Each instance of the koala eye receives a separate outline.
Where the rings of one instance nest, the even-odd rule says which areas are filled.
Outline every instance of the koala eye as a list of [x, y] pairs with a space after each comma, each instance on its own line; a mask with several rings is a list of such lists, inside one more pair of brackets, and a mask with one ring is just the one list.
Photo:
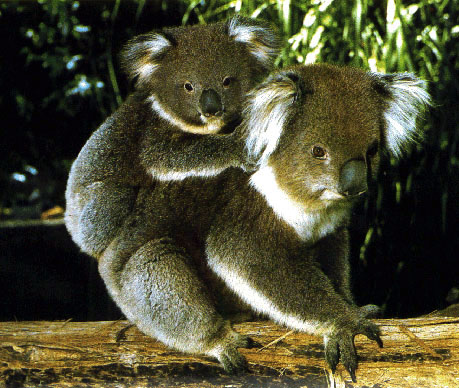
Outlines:
[[312, 146], [311, 152], [313, 157], [319, 159], [326, 159], [328, 155], [326, 150], [323, 148], [319, 146], [314, 146], [313, 148]]
[[223, 86], [225, 87], [229, 87], [232, 82], [232, 81], [231, 77], [225, 77], [223, 80]]
[[373, 157], [377, 154], [379, 146], [379, 143], [376, 139], [369, 147], [367, 151], [367, 157], [373, 158], [371, 157]]
[[190, 83], [192, 82], [185, 82], [184, 87], [185, 90], [190, 93], [193, 92], [194, 88], [192, 84]]

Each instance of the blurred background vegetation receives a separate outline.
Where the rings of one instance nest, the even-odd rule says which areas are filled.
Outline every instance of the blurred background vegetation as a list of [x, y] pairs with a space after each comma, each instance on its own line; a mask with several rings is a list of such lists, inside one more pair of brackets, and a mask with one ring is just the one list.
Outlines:
[[457, 0], [388, 0], [380, 1], [358, 0], [234, 0], [119, 0], [79, 1], [43, 0], [39, 1], [0, 1], [0, 90], [0, 104], [3, 124], [0, 130], [0, 219], [39, 218], [43, 211], [59, 206], [64, 207], [64, 191], [69, 168], [85, 141], [107, 116], [116, 109], [128, 92], [128, 83], [119, 70], [117, 55], [123, 43], [134, 35], [165, 26], [214, 22], [236, 14], [265, 19], [276, 26], [283, 38], [284, 46], [276, 66], [298, 63], [328, 62], [356, 66], [379, 72], [413, 72], [427, 80], [435, 104], [419, 124], [426, 131], [425, 140], [401, 161], [387, 160], [373, 191], [373, 196], [356, 209], [352, 233], [352, 261], [355, 293], [359, 303], [378, 303], [385, 307], [387, 316], [408, 316], [430, 312], [458, 299], [453, 288], [459, 286], [459, 211], [458, 46], [459, 29]]

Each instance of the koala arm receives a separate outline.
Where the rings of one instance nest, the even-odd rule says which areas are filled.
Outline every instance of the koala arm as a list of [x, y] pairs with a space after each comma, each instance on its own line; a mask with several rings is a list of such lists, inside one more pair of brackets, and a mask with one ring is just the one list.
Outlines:
[[230, 134], [214, 134], [204, 135], [180, 132], [173, 132], [169, 129], [155, 128], [146, 133], [141, 145], [141, 162], [148, 173], [160, 180], [181, 180], [191, 176], [207, 177], [216, 175], [229, 167], [239, 167], [245, 169], [251, 168], [245, 149], [245, 142], [238, 130]]
[[[331, 281], [307, 250], [302, 257], [291, 257], [289, 248], [280, 244], [268, 243], [277, 238], [276, 233], [264, 233], [261, 226], [253, 223], [248, 227], [240, 228], [235, 224], [214, 230], [207, 241], [207, 253], [210, 266], [226, 283], [230, 288], [257, 311], [280, 323], [295, 329], [324, 337], [326, 359], [333, 372], [340, 358], [354, 380], [357, 366], [357, 357], [353, 341], [355, 335], [362, 333], [382, 346], [378, 326], [363, 318], [357, 307], [348, 303], [335, 289]], [[265, 220], [264, 225], [271, 224]]]
[[335, 232], [325, 237], [317, 243], [316, 252], [317, 250], [317, 259], [323, 272], [325, 273], [332, 283], [336, 291], [350, 304], [355, 304], [351, 291], [350, 282], [349, 247], [349, 233], [346, 227], [342, 227]]

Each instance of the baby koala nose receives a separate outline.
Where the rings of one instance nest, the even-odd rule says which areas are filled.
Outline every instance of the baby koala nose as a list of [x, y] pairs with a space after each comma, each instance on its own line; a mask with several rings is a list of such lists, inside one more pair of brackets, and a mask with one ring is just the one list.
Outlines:
[[202, 113], [205, 117], [215, 116], [219, 116], [223, 113], [223, 109], [220, 96], [215, 90], [211, 89], [207, 89], [202, 92], [202, 94], [200, 98], [200, 102]]
[[340, 175], [338, 187], [338, 192], [345, 196], [352, 196], [360, 194], [366, 192], [368, 188], [367, 183], [367, 169], [365, 161], [353, 159], [345, 163], [341, 170]]

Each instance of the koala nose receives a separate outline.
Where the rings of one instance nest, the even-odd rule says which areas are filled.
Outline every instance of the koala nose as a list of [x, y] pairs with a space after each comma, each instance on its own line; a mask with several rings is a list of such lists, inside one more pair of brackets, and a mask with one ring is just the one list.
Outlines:
[[357, 160], [353, 159], [345, 163], [341, 170], [340, 175], [338, 187], [338, 192], [343, 195], [348, 196], [358, 195], [359, 194], [367, 191], [368, 188], [367, 183], [367, 172], [366, 165], [365, 161], [361, 160]]
[[222, 110], [223, 110], [220, 96], [215, 90], [211, 89], [207, 89], [202, 92], [200, 100], [201, 109], [203, 114], [207, 117], [215, 115], [219, 116], [223, 113]]

